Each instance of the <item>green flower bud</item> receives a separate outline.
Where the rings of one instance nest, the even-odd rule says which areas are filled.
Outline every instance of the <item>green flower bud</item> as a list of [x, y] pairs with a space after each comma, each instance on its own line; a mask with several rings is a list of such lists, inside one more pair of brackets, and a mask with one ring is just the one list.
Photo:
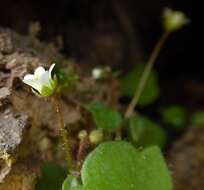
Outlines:
[[85, 130], [81, 130], [78, 135], [78, 138], [81, 140], [87, 137], [88, 135], [87, 131]]
[[175, 11], [168, 8], [167, 7], [164, 11], [163, 16], [163, 25], [165, 30], [171, 32], [178, 30], [183, 27], [183, 26], [189, 22], [189, 20], [183, 12], [179, 11]]
[[89, 133], [89, 139], [91, 143], [95, 144], [99, 144], [103, 139], [103, 131], [101, 129], [98, 129], [96, 130], [91, 131], [90, 135]]

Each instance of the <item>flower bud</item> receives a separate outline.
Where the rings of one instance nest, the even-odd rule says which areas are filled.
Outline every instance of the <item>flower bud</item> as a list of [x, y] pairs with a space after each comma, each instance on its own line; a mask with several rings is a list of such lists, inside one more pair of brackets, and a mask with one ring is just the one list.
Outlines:
[[189, 20], [183, 12], [179, 11], [175, 11], [168, 8], [166, 8], [163, 13], [163, 25], [165, 30], [171, 32], [175, 31], [181, 28], [186, 24], [190, 21]]
[[101, 79], [103, 77], [104, 73], [103, 69], [101, 68], [94, 68], [92, 71], [92, 77], [97, 80], [97, 79]]
[[87, 137], [88, 134], [86, 130], [81, 130], [78, 135], [78, 137], [81, 141], [82, 140]]
[[89, 135], [89, 139], [91, 143], [95, 144], [99, 144], [103, 139], [103, 131], [101, 129], [97, 129], [92, 131], [91, 132]]

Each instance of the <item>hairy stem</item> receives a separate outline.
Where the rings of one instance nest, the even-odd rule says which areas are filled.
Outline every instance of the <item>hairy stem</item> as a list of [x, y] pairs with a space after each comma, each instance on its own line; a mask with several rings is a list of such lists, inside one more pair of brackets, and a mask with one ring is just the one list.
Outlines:
[[125, 118], [128, 118], [133, 114], [135, 106], [136, 106], [143, 91], [148, 78], [150, 73], [157, 58], [163, 45], [170, 33], [168, 32], [164, 32], [155, 46], [153, 50], [147, 63], [141, 78], [139, 82], [138, 88], [137, 88], [133, 97], [124, 115]]
[[80, 171], [82, 167], [87, 151], [87, 150], [90, 145], [89, 139], [87, 138], [83, 138], [85, 139], [81, 139], [79, 143], [79, 146], [77, 154], [77, 171]]
[[53, 97], [52, 99], [58, 116], [59, 121], [59, 125], [61, 141], [63, 146], [63, 149], [65, 153], [67, 164], [68, 169], [72, 170], [73, 168], [73, 162], [72, 157], [70, 144], [68, 139], [70, 134], [69, 133], [69, 132], [65, 127], [64, 119], [60, 104], [57, 97]]

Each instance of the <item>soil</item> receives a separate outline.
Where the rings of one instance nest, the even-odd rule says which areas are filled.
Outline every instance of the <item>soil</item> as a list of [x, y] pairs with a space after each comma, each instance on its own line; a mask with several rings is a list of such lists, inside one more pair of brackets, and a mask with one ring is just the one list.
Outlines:
[[174, 189], [177, 190], [202, 190], [204, 186], [204, 172], [202, 172], [204, 169], [204, 155], [203, 151], [204, 137], [204, 127], [202, 126], [198, 128], [189, 128], [187, 132], [185, 133], [181, 139], [174, 143], [174, 144], [168, 156], [168, 160], [171, 168], [174, 181]]

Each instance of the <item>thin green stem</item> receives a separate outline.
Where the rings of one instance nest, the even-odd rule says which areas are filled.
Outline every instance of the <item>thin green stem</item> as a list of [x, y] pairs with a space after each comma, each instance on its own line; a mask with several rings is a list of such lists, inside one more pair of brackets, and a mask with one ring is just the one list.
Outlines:
[[70, 131], [65, 128], [65, 126], [64, 119], [60, 104], [57, 97], [53, 97], [52, 99], [58, 116], [59, 122], [60, 135], [64, 151], [65, 151], [65, 153], [67, 164], [68, 169], [72, 170], [73, 168], [73, 161], [72, 157], [70, 144], [68, 139], [70, 135], [69, 132]]
[[143, 91], [145, 87], [145, 85], [148, 79], [150, 73], [157, 58], [163, 45], [170, 33], [166, 31], [167, 32], [164, 32], [155, 46], [153, 50], [147, 63], [141, 78], [137, 89], [136, 90], [134, 96], [131, 101], [124, 115], [125, 118], [129, 118], [133, 113], [136, 106]]

